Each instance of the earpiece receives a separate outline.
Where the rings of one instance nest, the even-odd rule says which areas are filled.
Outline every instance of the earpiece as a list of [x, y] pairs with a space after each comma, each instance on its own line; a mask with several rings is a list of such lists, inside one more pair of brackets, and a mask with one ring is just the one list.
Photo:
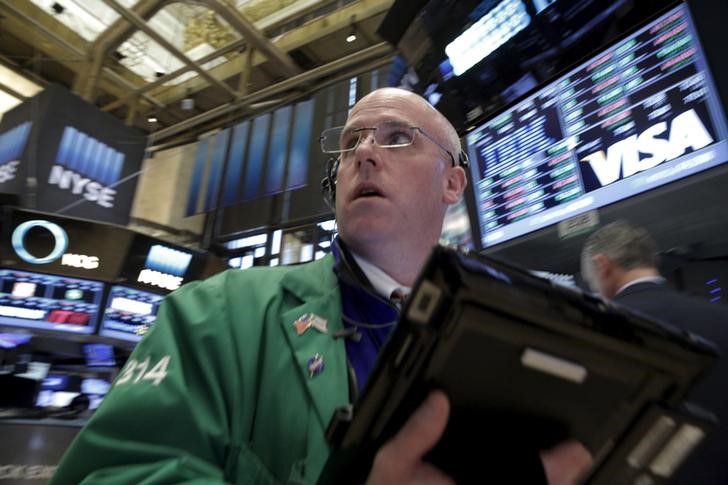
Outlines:
[[469, 165], [469, 160], [467, 155], [464, 151], [460, 151], [458, 154], [458, 164], [465, 169], [467, 169]]
[[321, 182], [323, 198], [325, 202], [334, 213], [335, 211], [336, 179], [340, 160], [340, 157], [330, 157], [326, 165], [324, 177]]

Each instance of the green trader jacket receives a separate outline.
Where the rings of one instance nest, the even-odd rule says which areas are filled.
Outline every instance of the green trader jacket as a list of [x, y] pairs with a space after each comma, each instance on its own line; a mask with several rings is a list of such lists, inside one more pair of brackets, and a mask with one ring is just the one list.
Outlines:
[[[153, 329], [136, 348], [103, 403], [65, 454], [51, 483], [89, 483], [246, 483], [315, 482], [330, 452], [323, 434], [335, 408], [348, 403], [348, 383], [344, 339], [333, 340], [332, 332], [342, 327], [339, 287], [332, 269], [333, 257], [329, 255], [317, 261], [297, 266], [228, 271], [204, 281], [187, 284], [166, 298]], [[309, 312], [328, 320], [328, 331], [324, 333], [312, 328], [298, 336], [293, 322]], [[317, 375], [310, 374], [307, 363], [317, 352], [324, 358], [324, 370]]]

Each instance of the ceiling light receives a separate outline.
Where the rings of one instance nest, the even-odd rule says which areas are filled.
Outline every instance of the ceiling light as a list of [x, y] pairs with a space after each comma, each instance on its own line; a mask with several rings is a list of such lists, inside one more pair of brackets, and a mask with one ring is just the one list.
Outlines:
[[351, 43], [355, 41], [357, 39], [356, 28], [356, 16], [352, 15], [350, 19], [350, 29], [351, 29], [349, 34], [345, 39], [347, 43]]
[[182, 110], [186, 111], [190, 111], [194, 109], [195, 103], [193, 98], [189, 97], [181, 100], [180, 106]]
[[155, 117], [153, 116], [149, 116], [147, 121], [150, 123], [155, 123], [159, 120]]
[[186, 92], [185, 97], [181, 100], [180, 104], [180, 108], [185, 111], [189, 111], [193, 110], [195, 105], [195, 101], [193, 97], [192, 98], [191, 93], [189, 89], [187, 89]]

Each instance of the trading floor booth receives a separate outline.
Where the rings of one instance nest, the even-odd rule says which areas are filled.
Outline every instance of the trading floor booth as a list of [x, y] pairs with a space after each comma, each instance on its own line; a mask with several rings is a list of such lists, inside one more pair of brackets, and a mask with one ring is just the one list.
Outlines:
[[187, 282], [206, 277], [225, 268], [223, 261], [210, 254], [172, 244], [114, 225], [26, 210], [4, 207], [0, 216], [0, 404], [0, 430], [5, 442], [14, 445], [0, 447], [0, 479], [24, 483], [49, 477], [62, 454], [76, 433], [101, 402], [131, 351], [154, 324], [159, 306], [165, 295]]

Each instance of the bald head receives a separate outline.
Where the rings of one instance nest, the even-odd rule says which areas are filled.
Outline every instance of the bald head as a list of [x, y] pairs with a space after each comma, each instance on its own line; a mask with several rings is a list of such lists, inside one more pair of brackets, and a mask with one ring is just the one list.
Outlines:
[[373, 91], [366, 95], [357, 102], [357, 104], [367, 101], [370, 98], [378, 99], [383, 98], [401, 98], [407, 100], [421, 110], [422, 118], [421, 127], [425, 129], [449, 150], [454, 155], [456, 162], [458, 154], [461, 150], [460, 139], [456, 130], [447, 118], [434, 107], [423, 97], [410, 91], [399, 88], [391, 87], [384, 87]]
[[[402, 89], [386, 88], [371, 92], [356, 103], [350, 112], [344, 130], [358, 130], [364, 133], [353, 149], [341, 154], [336, 180], [336, 212], [340, 235], [351, 250], [383, 269], [398, 282], [407, 285], [412, 284], [432, 248], [438, 241], [447, 207], [459, 200], [467, 182], [464, 168], [457, 164], [460, 142], [455, 130], [445, 117], [420, 96]], [[377, 143], [372, 133], [382, 123], [419, 128], [409, 144], [382, 146]]]

